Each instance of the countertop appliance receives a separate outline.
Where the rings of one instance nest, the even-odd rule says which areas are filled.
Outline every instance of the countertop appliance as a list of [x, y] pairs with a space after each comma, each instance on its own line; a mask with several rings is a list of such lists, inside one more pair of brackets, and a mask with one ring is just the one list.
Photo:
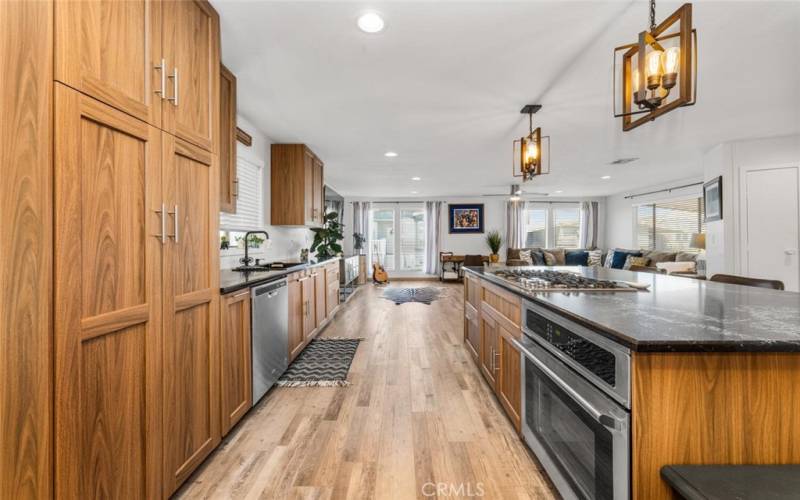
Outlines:
[[522, 429], [524, 438], [541, 462], [564, 499], [630, 499], [630, 350], [536, 304], [526, 301], [523, 306], [523, 337], [516, 343], [521, 352], [522, 392]]
[[252, 401], [254, 406], [276, 382], [288, 366], [288, 290], [286, 278], [251, 288], [251, 335], [252, 365]]
[[577, 291], [637, 291], [637, 288], [629, 284], [617, 281], [595, 279], [570, 272], [541, 269], [531, 269], [511, 267], [490, 272], [496, 277], [526, 291], [562, 291], [566, 292]]

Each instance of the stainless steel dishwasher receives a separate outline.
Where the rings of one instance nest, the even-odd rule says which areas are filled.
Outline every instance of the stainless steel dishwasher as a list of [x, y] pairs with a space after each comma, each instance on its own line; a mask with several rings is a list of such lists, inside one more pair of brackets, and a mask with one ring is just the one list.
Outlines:
[[251, 293], [251, 304], [252, 380], [253, 404], [254, 406], [274, 384], [288, 367], [288, 293], [287, 280], [283, 279], [252, 288]]

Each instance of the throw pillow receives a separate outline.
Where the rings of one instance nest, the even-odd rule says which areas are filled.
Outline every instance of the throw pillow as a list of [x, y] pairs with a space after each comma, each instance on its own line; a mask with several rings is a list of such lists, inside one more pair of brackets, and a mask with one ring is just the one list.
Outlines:
[[622, 269], [628, 256], [631, 255], [638, 257], [641, 257], [641, 252], [635, 251], [615, 249], [613, 255], [611, 267], [615, 269]]
[[532, 249], [531, 254], [533, 265], [537, 266], [541, 266], [545, 265], [545, 260], [544, 255], [541, 249]]
[[607, 252], [603, 265], [603, 267], [607, 268], [611, 268], [612, 266], [613, 258], [614, 254], [614, 250], [612, 249]]
[[544, 258], [546, 266], [553, 266], [557, 265], [557, 261], [555, 256], [551, 253], [547, 251], [543, 251]]
[[647, 257], [650, 261], [650, 265], [654, 265], [660, 262], [675, 262], [676, 253], [672, 252], [661, 251], [655, 250], [650, 250], [643, 253], [643, 257]]
[[589, 252], [584, 250], [567, 250], [565, 256], [565, 264], [568, 266], [588, 266]]
[[602, 260], [603, 254], [602, 250], [592, 250], [586, 253], [588, 254], [587, 261], [587, 266], [596, 267], [602, 265]]
[[519, 250], [519, 255], [518, 256], [519, 260], [521, 260], [525, 261], [528, 265], [532, 265], [533, 263], [531, 255], [532, 250], [529, 249], [525, 250]]
[[556, 263], [555, 265], [565, 265], [565, 249], [561, 248], [557, 248], [553, 249], [544, 249], [544, 251], [550, 253], [555, 257]]
[[623, 266], [623, 269], [629, 269], [633, 266], [640, 266], [645, 267], [649, 265], [650, 259], [647, 257], [637, 257], [632, 255], [628, 255]]
[[691, 252], [678, 252], [675, 258], [675, 262], [696, 262], [697, 257], [699, 253]]

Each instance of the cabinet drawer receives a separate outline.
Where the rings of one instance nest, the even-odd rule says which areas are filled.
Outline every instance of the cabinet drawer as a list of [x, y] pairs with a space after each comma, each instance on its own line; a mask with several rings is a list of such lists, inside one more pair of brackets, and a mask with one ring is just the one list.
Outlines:
[[[496, 286], [484, 282], [481, 287], [482, 297], [482, 310], [485, 310], [487, 305], [493, 314], [501, 317], [512, 325], [514, 330], [519, 330], [521, 325], [521, 302], [520, 298]], [[496, 319], [501, 320], [501, 318]]]

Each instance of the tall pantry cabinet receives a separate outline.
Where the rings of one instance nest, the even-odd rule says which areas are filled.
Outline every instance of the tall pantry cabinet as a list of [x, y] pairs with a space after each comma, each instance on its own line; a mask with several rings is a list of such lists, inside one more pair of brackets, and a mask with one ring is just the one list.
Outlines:
[[89, 1], [55, 1], [54, 128], [55, 455], [54, 484], [58, 498], [162, 498], [171, 495], [219, 442], [219, 259], [217, 245], [219, 203], [218, 138], [219, 18], [206, 1], [171, 0]]

